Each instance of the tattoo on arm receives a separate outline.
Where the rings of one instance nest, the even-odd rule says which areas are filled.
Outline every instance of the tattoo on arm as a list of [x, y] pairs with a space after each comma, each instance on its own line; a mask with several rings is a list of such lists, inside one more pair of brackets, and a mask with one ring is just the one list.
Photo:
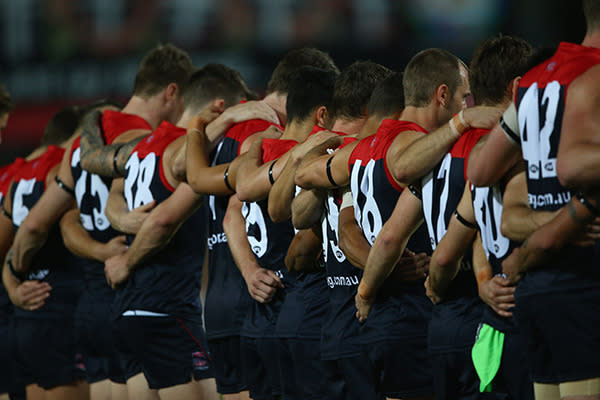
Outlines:
[[586, 224], [587, 222], [586, 218], [578, 216], [576, 212], [574, 204], [572, 202], [568, 202], [570, 203], [567, 203], [567, 209], [571, 218], [572, 218], [575, 223], [582, 225]]
[[100, 132], [99, 123], [101, 115], [101, 111], [95, 111], [88, 114], [84, 119], [80, 142], [80, 157], [83, 168], [90, 172], [100, 175], [110, 177], [116, 177], [113, 167], [113, 159], [115, 152], [121, 145], [119, 144], [105, 145], [104, 140]]
[[116, 167], [115, 176], [123, 177], [125, 173], [125, 166], [130, 155], [134, 148], [144, 137], [140, 137], [132, 140], [120, 146], [116, 155], [116, 158], [114, 159], [114, 163]]

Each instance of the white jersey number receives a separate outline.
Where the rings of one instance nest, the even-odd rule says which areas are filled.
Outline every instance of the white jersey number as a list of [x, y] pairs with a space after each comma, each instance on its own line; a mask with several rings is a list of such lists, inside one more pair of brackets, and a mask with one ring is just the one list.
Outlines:
[[24, 197], [32, 194], [33, 192], [36, 181], [34, 178], [27, 180], [21, 180], [19, 181], [15, 190], [15, 194], [12, 208], [13, 222], [16, 226], [20, 226], [23, 221], [29, 213], [29, 209], [24, 203]]
[[[150, 203], [154, 199], [150, 189], [151, 184], [156, 164], [156, 155], [150, 152], [140, 163], [138, 152], [134, 152], [128, 160], [125, 167], [127, 176], [124, 183], [124, 194], [130, 211], [144, 204]], [[133, 192], [134, 185], [136, 185], [135, 195]]]
[[[242, 214], [246, 221], [246, 231], [248, 234], [248, 240], [253, 251], [258, 258], [262, 257], [266, 253], [268, 244], [267, 230], [264, 218], [260, 206], [256, 203], [244, 203], [242, 207]], [[259, 237], [252, 236], [248, 233], [250, 226], [256, 224], [258, 227], [259, 233]]]
[[[82, 225], [88, 231], [95, 229], [103, 231], [109, 228], [110, 224], [104, 212], [107, 204], [109, 190], [100, 177], [94, 174], [89, 174], [91, 196], [97, 196], [99, 203], [99, 208], [95, 207], [92, 210], [92, 215], [86, 214], [80, 207], [80, 217]], [[81, 205], [86, 189], [86, 183], [88, 179], [88, 171], [81, 169], [81, 175], [75, 184], [74, 189], [77, 203]], [[77, 148], [73, 153], [71, 162], [71, 166], [76, 167], [80, 162], [80, 148]]]
[[[358, 182], [360, 169], [362, 161], [358, 159], [353, 166], [351, 177], [351, 189], [353, 198], [355, 215], [356, 220], [360, 226], [367, 241], [372, 245], [375, 241], [377, 236], [382, 228], [382, 217], [373, 193], [374, 193], [373, 172], [376, 162], [375, 160], [371, 159], [364, 168], [364, 173], [360, 183]], [[359, 198], [361, 194], [365, 199], [362, 209], [358, 207], [359, 203]]]

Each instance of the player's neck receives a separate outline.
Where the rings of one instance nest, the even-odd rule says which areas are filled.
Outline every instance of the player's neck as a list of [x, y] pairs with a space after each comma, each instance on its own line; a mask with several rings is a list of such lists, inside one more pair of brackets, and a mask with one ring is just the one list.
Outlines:
[[311, 132], [314, 125], [314, 120], [310, 119], [305, 120], [307, 121], [295, 121], [289, 122], [286, 125], [284, 132], [281, 137], [281, 139], [294, 140], [298, 142], [303, 142], [308, 136]]
[[596, 30], [588, 33], [581, 44], [583, 46], [589, 47], [600, 48], [600, 30]]
[[122, 111], [123, 113], [132, 114], [142, 118], [151, 125], [153, 130], [157, 128], [161, 121], [162, 117], [159, 106], [156, 103], [153, 98], [146, 99], [133, 95]]
[[286, 112], [286, 105], [287, 95], [283, 95], [277, 92], [273, 92], [266, 96], [263, 100], [264, 103], [275, 110], [277, 114], [282, 126], [283, 126], [287, 123]]
[[46, 151], [48, 147], [46, 146], [41, 146], [35, 149], [27, 156], [25, 158], [26, 161], [30, 161], [40, 156]]
[[429, 132], [434, 130], [438, 128], [438, 119], [434, 110], [429, 106], [424, 107], [406, 106], [401, 115], [399, 120], [403, 121], [412, 122], [420, 126]]
[[351, 119], [341, 118], [337, 118], [332, 129], [332, 130], [336, 132], [340, 132], [344, 133], [348, 135], [354, 135], [358, 134], [366, 122], [366, 118]]
[[374, 135], [385, 117], [375, 115], [368, 117], [365, 123], [356, 137], [358, 139], [362, 139], [369, 136]]

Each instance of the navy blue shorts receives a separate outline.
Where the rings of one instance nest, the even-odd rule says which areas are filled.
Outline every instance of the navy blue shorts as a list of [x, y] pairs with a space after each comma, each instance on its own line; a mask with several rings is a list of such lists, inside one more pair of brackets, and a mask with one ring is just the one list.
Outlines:
[[248, 389], [243, 377], [245, 376], [241, 355], [241, 350], [240, 335], [213, 339], [208, 340], [209, 349], [212, 359], [212, 366], [214, 371], [218, 393], [223, 394], [232, 394], [239, 393]]
[[531, 367], [532, 381], [539, 383], [560, 383], [600, 377], [600, 363], [598, 359], [600, 352], [600, 288], [577, 289], [566, 291], [519, 296], [519, 291], [517, 286], [516, 305], [514, 312], [520, 331], [526, 340]]
[[435, 354], [431, 356], [434, 386], [437, 400], [481, 400], [480, 383], [472, 362], [471, 349], [463, 351]]
[[241, 353], [246, 382], [250, 393], [250, 397], [255, 400], [268, 400], [273, 399], [281, 395], [278, 338], [253, 338], [241, 336]]
[[281, 378], [282, 396], [286, 399], [294, 400], [311, 399], [322, 399], [327, 398], [327, 383], [324, 378], [325, 374], [325, 370], [324, 363], [321, 359], [320, 344], [320, 339], [304, 339], [286, 338], [284, 339], [279, 339], [280, 348], [279, 361], [281, 368]]
[[85, 380], [85, 368], [82, 357], [78, 350], [76, 343], [73, 320], [34, 319], [14, 318], [14, 328], [15, 358], [18, 370], [23, 372], [25, 385], [36, 383], [44, 389], [50, 389], [58, 386], [67, 385], [80, 380]]
[[10, 393], [12, 398], [25, 398], [25, 384], [17, 369], [15, 361], [13, 330], [8, 324], [2, 324], [0, 327], [0, 394], [5, 393]]
[[383, 399], [383, 395], [378, 396], [376, 393], [374, 370], [365, 355], [352, 356], [335, 360], [328, 360], [324, 361], [325, 369], [325, 375], [327, 379], [328, 395], [326, 398], [332, 400], [352, 400], [375, 399]]
[[160, 389], [190, 382], [192, 376], [197, 380], [205, 379], [214, 377], [210, 363], [210, 357], [203, 328], [201, 322], [171, 316], [159, 317], [128, 316], [122, 317], [115, 321], [115, 337], [120, 342], [119, 347], [122, 352], [123, 362], [130, 365], [126, 369], [127, 380], [137, 368], [141, 369], [151, 389]]
[[433, 384], [431, 372], [431, 366], [427, 348], [427, 339], [423, 337], [381, 341], [363, 346], [363, 351], [374, 371], [377, 392], [392, 398], [407, 398], [425, 396], [433, 394]]
[[534, 400], [533, 388], [533, 384], [530, 377], [528, 365], [528, 355], [524, 339], [520, 333], [515, 333], [511, 332], [505, 334], [501, 363], [500, 368], [492, 384], [492, 392], [505, 394], [511, 399]]
[[97, 320], [76, 318], [75, 323], [77, 338], [83, 357], [86, 367], [86, 371], [88, 383], [93, 383], [108, 379], [117, 383], [125, 383], [126, 379], [125, 374], [122, 368], [121, 361], [114, 337], [112, 320]]

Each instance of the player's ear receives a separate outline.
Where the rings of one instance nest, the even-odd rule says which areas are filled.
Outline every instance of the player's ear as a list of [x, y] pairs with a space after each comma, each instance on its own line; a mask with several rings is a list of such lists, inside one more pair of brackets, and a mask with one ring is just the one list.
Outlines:
[[518, 87], [520, 80], [523, 77], [519, 76], [516, 76], [509, 84], [509, 89], [511, 93], [511, 101], [515, 98]]
[[164, 93], [164, 98], [165, 102], [169, 102], [173, 100], [178, 94], [179, 96], [179, 89], [177, 84], [172, 82], [168, 84], [163, 93]]
[[322, 127], [326, 127], [329, 120], [329, 117], [328, 112], [326, 106], [319, 106], [315, 111], [315, 117], [316, 125], [318, 125]]
[[450, 100], [450, 95], [448, 86], [446, 84], [442, 84], [437, 87], [437, 88], [435, 92], [435, 99], [436, 104], [440, 105], [445, 108]]

